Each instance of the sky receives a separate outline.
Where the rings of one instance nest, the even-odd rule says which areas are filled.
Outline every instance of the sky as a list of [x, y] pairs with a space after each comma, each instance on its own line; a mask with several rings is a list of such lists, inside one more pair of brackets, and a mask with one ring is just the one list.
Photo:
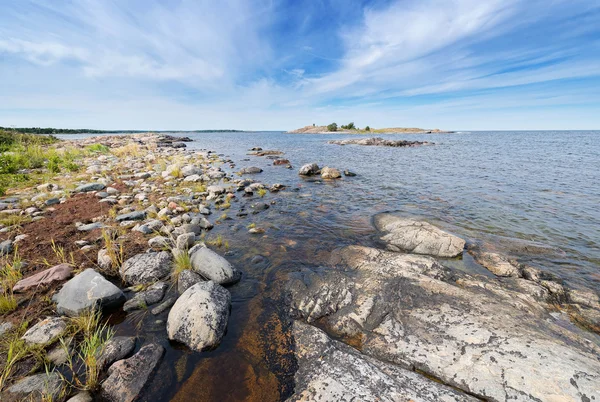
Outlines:
[[600, 129], [600, 0], [233, 0], [0, 0], [0, 126], [161, 130], [216, 129], [287, 130], [307, 125], [354, 122], [358, 127], [414, 127], [465, 130]]

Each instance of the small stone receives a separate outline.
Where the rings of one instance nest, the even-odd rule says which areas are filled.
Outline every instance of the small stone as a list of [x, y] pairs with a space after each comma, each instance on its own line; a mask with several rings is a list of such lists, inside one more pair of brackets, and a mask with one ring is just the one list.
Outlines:
[[195, 242], [196, 236], [193, 232], [189, 232], [191, 233], [185, 233], [178, 236], [176, 242], [176, 247], [181, 250], [186, 250], [193, 246]]
[[311, 163], [302, 166], [299, 171], [299, 175], [309, 176], [318, 174], [319, 170], [319, 166], [315, 163]]
[[114, 219], [118, 222], [129, 221], [137, 220], [141, 220], [145, 219], [146, 215], [146, 211], [135, 211], [128, 213], [119, 215]]
[[324, 179], [336, 179], [341, 177], [341, 174], [339, 170], [332, 168], [328, 167], [324, 167], [321, 171], [321, 177]]
[[88, 183], [90, 184], [86, 184], [78, 186], [74, 191], [79, 193], [80, 192], [86, 192], [99, 191], [104, 190], [106, 186], [104, 184], [100, 183]]
[[116, 336], [109, 340], [106, 344], [97, 360], [97, 365], [103, 369], [108, 367], [115, 362], [123, 359], [130, 355], [135, 348], [136, 342], [136, 337]]
[[59, 337], [67, 328], [67, 323], [63, 318], [55, 317], [48, 317], [35, 325], [25, 332], [21, 339], [25, 341], [27, 344], [40, 345], [45, 345], [50, 343]]

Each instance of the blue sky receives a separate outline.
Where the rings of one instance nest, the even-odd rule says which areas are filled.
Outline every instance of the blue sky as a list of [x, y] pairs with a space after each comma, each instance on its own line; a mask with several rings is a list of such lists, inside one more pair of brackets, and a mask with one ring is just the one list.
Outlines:
[[0, 126], [41, 126], [108, 129], [187, 129], [226, 128], [265, 130], [290, 129], [314, 123], [319, 124], [354, 122], [359, 126], [384, 127], [401, 126], [463, 130], [490, 129], [600, 129], [600, 2], [595, 0], [386, 0], [376, 1], [326, 0], [225, 0], [221, 1], [163, 0], [0, 0]]

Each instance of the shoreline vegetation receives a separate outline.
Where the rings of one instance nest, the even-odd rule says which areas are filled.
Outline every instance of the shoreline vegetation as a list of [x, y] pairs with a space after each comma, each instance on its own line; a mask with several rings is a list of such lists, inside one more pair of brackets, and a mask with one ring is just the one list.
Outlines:
[[448, 131], [437, 129], [407, 128], [402, 127], [382, 128], [373, 128], [369, 126], [366, 126], [362, 129], [355, 126], [353, 122], [352, 122], [345, 125], [338, 126], [337, 123], [332, 123], [326, 126], [318, 126], [314, 124], [286, 132], [292, 134], [438, 134], [453, 133], [453, 131]]
[[246, 130], [224, 129], [217, 129], [211, 130], [207, 129], [199, 130], [107, 130], [85, 129], [72, 129], [50, 128], [33, 127], [27, 128], [5, 127], [0, 127], [0, 131], [4, 131], [8, 133], [35, 134], [42, 134], [46, 135], [59, 134], [118, 134], [122, 133], [129, 134], [138, 134], [150, 132], [161, 133], [210, 133], [214, 132], [218, 133], [239, 132], [243, 132]]
[[[282, 150], [249, 149], [244, 164], [211, 150], [187, 149], [182, 137], [153, 133], [60, 140], [55, 137], [0, 131], [0, 176], [6, 176], [6, 195], [0, 198], [0, 399], [9, 402], [32, 398], [45, 401], [88, 400], [166, 400], [160, 389], [180, 388], [171, 400], [198, 400], [189, 388], [206, 390], [216, 383], [214, 401], [224, 387], [251, 383], [244, 401], [352, 400], [493, 401], [599, 400], [600, 360], [600, 299], [597, 290], [571, 286], [528, 260], [522, 260], [481, 239], [450, 233], [423, 220], [385, 212], [374, 215], [372, 223], [377, 244], [359, 238], [327, 250], [317, 244], [319, 254], [308, 264], [265, 273], [270, 257], [287, 259], [289, 252], [272, 246], [281, 232], [269, 211], [283, 212], [290, 197], [304, 197], [294, 189], [301, 186], [360, 184], [360, 174], [296, 160]], [[291, 162], [302, 164], [295, 179], [287, 183], [268, 183], [270, 176], [257, 166], [266, 162], [275, 169], [292, 168]], [[226, 332], [244, 332], [238, 344], [222, 356], [215, 352], [211, 359], [194, 353], [219, 348]], [[474, 274], [451, 268], [447, 261], [467, 257], [490, 275]], [[234, 378], [229, 364], [239, 366], [238, 354], [249, 360], [245, 378]], [[253, 283], [262, 287], [251, 299], [236, 300], [231, 297]], [[186, 351], [182, 360], [172, 361], [174, 349]], [[292, 236], [286, 244], [294, 248], [297, 244]]]

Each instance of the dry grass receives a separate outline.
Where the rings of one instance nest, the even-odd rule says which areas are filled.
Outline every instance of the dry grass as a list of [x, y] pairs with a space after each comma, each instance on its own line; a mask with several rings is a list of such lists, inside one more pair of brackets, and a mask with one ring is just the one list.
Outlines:
[[172, 281], [175, 283], [180, 275], [183, 271], [192, 269], [191, 258], [188, 252], [183, 251], [175, 253], [174, 264], [173, 262]]

